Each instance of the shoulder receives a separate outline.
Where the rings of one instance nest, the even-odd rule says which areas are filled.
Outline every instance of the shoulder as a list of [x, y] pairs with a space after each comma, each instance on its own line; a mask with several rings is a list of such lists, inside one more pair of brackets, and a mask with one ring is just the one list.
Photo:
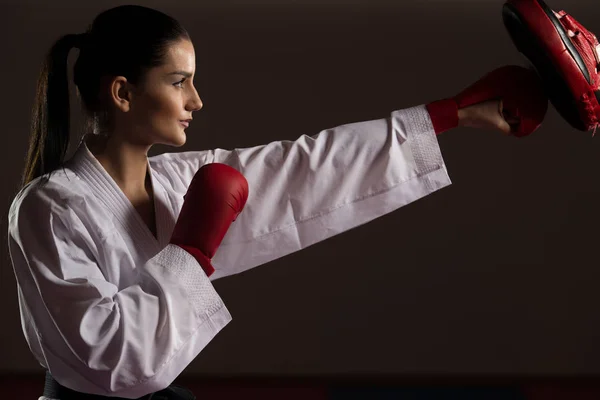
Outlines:
[[180, 192], [184, 193], [197, 170], [203, 165], [214, 161], [214, 151], [190, 151], [188, 152], [171, 152], [149, 157], [149, 163], [152, 170], [158, 178], [162, 185], [170, 191]]
[[30, 182], [18, 191], [11, 204], [9, 212], [9, 219], [12, 220], [19, 218], [36, 219], [51, 214], [60, 214], [76, 210], [78, 206], [85, 203], [84, 193], [78, 189], [79, 185], [75, 182], [76, 178], [74, 174], [67, 171], [56, 170], [45, 183], [40, 176]]
[[214, 157], [213, 151], [189, 151], [185, 152], [167, 152], [155, 156], [149, 157], [149, 162], [152, 168], [158, 171], [165, 171], [165, 172], [173, 170], [189, 168], [196, 168], [200, 165], [211, 162]]
[[149, 162], [151, 167], [154, 171], [168, 179], [177, 179], [190, 180], [200, 167], [206, 164], [213, 163], [222, 163], [234, 166], [238, 164], [237, 151], [227, 150], [218, 148], [211, 150], [190, 151], [182, 152], [171, 152], [149, 157]]

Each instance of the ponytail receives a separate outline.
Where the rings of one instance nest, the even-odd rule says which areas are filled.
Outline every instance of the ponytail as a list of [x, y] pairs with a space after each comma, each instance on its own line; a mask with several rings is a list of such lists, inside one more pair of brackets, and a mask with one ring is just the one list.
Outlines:
[[[44, 62], [38, 79], [34, 105], [32, 112], [32, 119], [29, 146], [24, 174], [22, 180], [23, 187], [38, 177], [51, 173], [62, 165], [69, 145], [70, 127], [70, 115], [68, 75], [67, 69], [69, 52], [74, 47], [78, 47], [79, 35], [69, 34], [62, 37], [53, 45]], [[49, 176], [45, 176], [40, 182], [44, 183], [49, 180]]]

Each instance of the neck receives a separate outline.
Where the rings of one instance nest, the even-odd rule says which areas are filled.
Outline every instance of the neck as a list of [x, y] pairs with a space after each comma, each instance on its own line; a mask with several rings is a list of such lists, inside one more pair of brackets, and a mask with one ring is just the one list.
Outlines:
[[119, 135], [112, 135], [107, 138], [91, 135], [85, 142], [92, 153], [125, 194], [129, 197], [132, 196], [137, 197], [148, 194], [147, 169], [147, 164], [148, 160], [147, 155], [149, 148], [148, 146], [140, 146], [125, 142], [119, 139]]

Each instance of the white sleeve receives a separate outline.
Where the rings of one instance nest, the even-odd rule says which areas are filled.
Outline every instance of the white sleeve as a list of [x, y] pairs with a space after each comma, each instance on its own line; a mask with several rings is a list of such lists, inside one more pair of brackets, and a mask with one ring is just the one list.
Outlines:
[[[45, 363], [56, 380], [68, 388], [85, 393], [128, 398], [138, 398], [167, 387], [231, 319], [230, 315], [209, 280], [193, 257], [177, 246], [169, 245], [144, 265], [138, 267], [134, 284], [119, 288], [105, 278], [96, 258], [103, 244], [94, 241], [76, 212], [77, 204], [71, 204], [55, 190], [30, 191], [25, 198], [18, 200], [19, 206], [11, 209], [9, 220], [9, 249], [23, 304], [41, 346]], [[114, 249], [120, 252], [122, 258], [129, 257], [125, 249]]]
[[231, 226], [212, 261], [216, 271], [210, 278], [215, 279], [241, 272], [284, 256], [373, 220], [450, 184], [449, 178], [429, 115], [424, 105], [392, 112], [388, 118], [364, 122], [353, 123], [325, 130], [313, 136], [304, 135], [294, 141], [279, 141], [260, 146], [228, 151], [220, 149], [202, 152], [172, 153], [161, 160], [160, 167], [165, 175], [175, 182], [179, 191], [185, 191], [196, 170], [204, 163], [223, 162], [237, 169], [247, 178], [250, 194], [244, 210]]

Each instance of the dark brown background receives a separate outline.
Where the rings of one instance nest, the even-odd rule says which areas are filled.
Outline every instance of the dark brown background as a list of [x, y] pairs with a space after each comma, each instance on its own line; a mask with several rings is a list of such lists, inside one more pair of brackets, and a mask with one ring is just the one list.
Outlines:
[[[302, 251], [248, 272], [215, 282], [235, 319], [188, 368], [186, 373], [217, 375], [275, 375], [416, 374], [487, 376], [596, 374], [600, 372], [598, 231], [600, 223], [600, 139], [571, 129], [551, 108], [541, 130], [521, 141], [484, 130], [456, 130], [440, 136], [440, 145], [454, 185], [378, 220]], [[188, 142], [183, 149], [156, 148], [157, 152], [242, 147], [311, 134], [341, 124], [385, 117], [390, 112], [454, 94], [496, 66], [525, 63], [510, 42], [501, 20], [502, 1], [405, 0], [401, 1], [255, 1], [192, 0], [137, 3], [161, 9], [180, 20], [192, 35], [197, 53], [197, 87], [205, 105], [188, 131]], [[2, 101], [1, 230], [6, 233], [6, 216], [23, 170], [35, 83], [43, 55], [61, 34], [82, 32], [98, 12], [123, 2], [98, 0], [93, 5], [71, 0], [3, 2], [0, 6]], [[4, 327], [0, 330], [0, 372], [40, 372], [22, 336], [13, 271], [5, 244], [1, 249], [0, 289]], [[600, 31], [600, 13], [595, 0], [550, 1], [556, 10], [563, 7], [591, 30]]]

